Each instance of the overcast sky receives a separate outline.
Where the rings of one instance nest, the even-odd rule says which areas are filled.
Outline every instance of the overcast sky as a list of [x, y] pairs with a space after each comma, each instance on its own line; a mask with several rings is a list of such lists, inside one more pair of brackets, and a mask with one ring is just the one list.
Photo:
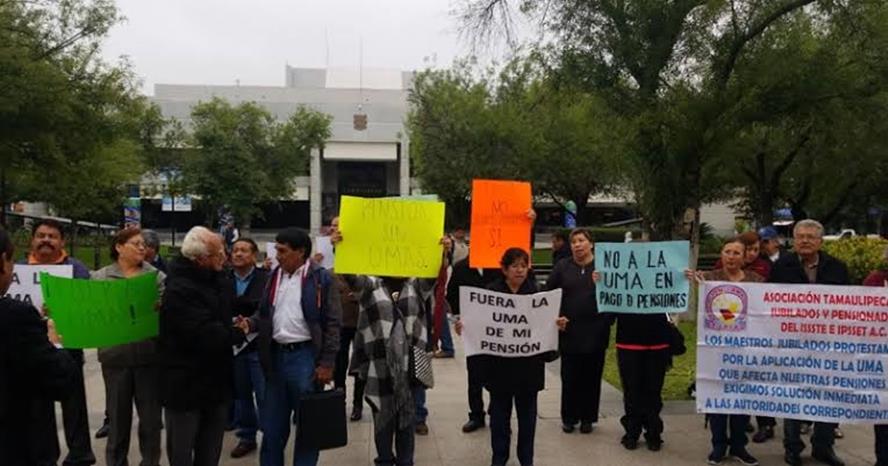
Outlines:
[[102, 50], [106, 59], [115, 60], [121, 56], [127, 56], [144, 82], [143, 91], [152, 95], [154, 83], [195, 84], [230, 84], [279, 86], [284, 84], [284, 69], [286, 64], [299, 67], [358, 66], [363, 42], [363, 66], [412, 70], [426, 68], [425, 57], [436, 55], [438, 66], [448, 66], [455, 57], [468, 55], [471, 47], [458, 34], [458, 20], [450, 13], [457, 4], [451, 0], [118, 0], [119, 10], [127, 19], [112, 30]]

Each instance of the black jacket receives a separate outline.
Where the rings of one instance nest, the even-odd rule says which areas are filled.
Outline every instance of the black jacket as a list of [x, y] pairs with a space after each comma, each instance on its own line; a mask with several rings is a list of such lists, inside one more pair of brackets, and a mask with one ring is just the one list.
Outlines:
[[[503, 278], [502, 270], [496, 269], [482, 269], [480, 274], [478, 269], [470, 268], [468, 258], [454, 264], [452, 272], [447, 288], [446, 298], [453, 314], [460, 315], [460, 294], [459, 290], [461, 286], [475, 287], [484, 289], [497, 280]], [[531, 279], [533, 274], [528, 274]]]
[[36, 464], [38, 458], [44, 458], [45, 454], [38, 453], [31, 436], [45, 438], [49, 435], [56, 435], [56, 424], [50, 419], [30, 415], [35, 404], [44, 403], [50, 412], [54, 409], [52, 400], [61, 400], [67, 397], [76, 379], [76, 371], [81, 370], [68, 352], [56, 349], [48, 340], [46, 326], [34, 307], [8, 298], [0, 298], [0, 463], [4, 466], [20, 466]]
[[[482, 384], [491, 392], [521, 393], [536, 392], [544, 389], [545, 375], [545, 354], [526, 357], [509, 358], [487, 355], [478, 355], [467, 358], [478, 367]], [[538, 291], [534, 278], [531, 274], [522, 285], [516, 294], [532, 294]], [[502, 278], [489, 285], [487, 289], [502, 293], [513, 293]]]
[[[233, 303], [232, 314], [236, 316], [249, 317], [254, 316], [257, 312], [268, 282], [269, 271], [263, 268], [255, 267], [252, 273], [253, 275], [251, 280], [244, 292], [241, 296], [236, 296], [236, 289], [234, 272], [232, 269], [229, 273], [235, 292], [234, 305]], [[255, 351], [258, 347], [258, 342], [255, 338], [242, 352]]]
[[597, 308], [596, 287], [592, 279], [593, 264], [583, 267], [579, 265], [572, 259], [564, 259], [554, 266], [546, 285], [547, 290], [563, 289], [560, 315], [568, 318], [567, 329], [559, 334], [559, 351], [564, 354], [587, 354], [606, 350], [610, 336], [610, 327], [613, 322], [613, 315], [599, 313]]
[[[789, 253], [782, 256], [772, 267], [769, 282], [774, 283], [799, 284], [808, 284], [809, 280], [798, 255], [794, 253]], [[844, 263], [822, 251], [819, 254], [819, 260], [815, 283], [830, 285], [846, 285], [850, 284], [848, 269]]]
[[183, 411], [215, 406], [231, 399], [233, 376], [233, 358], [232, 345], [243, 343], [244, 334], [232, 325], [232, 307], [235, 291], [232, 281], [225, 273], [198, 268], [192, 261], [179, 257], [168, 263], [168, 275], [159, 318], [159, 349], [161, 364], [161, 403], [168, 408]]

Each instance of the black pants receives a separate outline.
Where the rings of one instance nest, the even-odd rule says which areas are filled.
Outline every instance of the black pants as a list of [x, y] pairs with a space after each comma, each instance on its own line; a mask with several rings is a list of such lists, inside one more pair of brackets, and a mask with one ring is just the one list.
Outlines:
[[471, 363], [467, 358], [468, 387], [469, 418], [483, 423], [485, 419], [485, 413], [483, 395], [483, 386], [480, 371], [476, 364]]
[[[336, 357], [336, 363], [334, 371], [334, 387], [345, 390], [346, 386], [346, 381], [350, 359], [350, 348], [355, 336], [356, 328], [348, 328], [342, 327], [340, 335], [340, 348]], [[354, 377], [353, 407], [360, 410], [363, 406], [364, 386], [367, 384], [358, 377]]]
[[36, 421], [29, 424], [29, 428], [27, 433], [28, 443], [27, 447], [28, 453], [28, 463], [37, 466], [56, 466], [60, 455], [60, 448], [58, 440], [57, 425], [54, 401], [45, 399], [35, 399], [30, 402], [29, 415]]
[[[835, 430], [839, 424], [835, 423], [829, 423], [815, 422], [813, 428], [813, 433], [811, 437], [812, 448], [815, 450], [826, 450], [832, 448], [835, 440]], [[784, 449], [788, 453], [800, 454], [805, 448], [805, 444], [801, 439], [800, 427], [803, 421], [788, 419], [784, 419]]]
[[492, 457], [492, 462], [494, 466], [506, 464], [509, 458], [511, 439], [511, 419], [513, 403], [517, 414], [518, 426], [517, 456], [522, 466], [533, 466], [535, 432], [537, 413], [537, 392], [516, 393], [495, 391], [490, 393], [490, 422]]
[[127, 367], [117, 367], [102, 365], [102, 371], [108, 395], [106, 405], [109, 413], [110, 427], [106, 448], [106, 464], [110, 466], [127, 466], [130, 446], [134, 403], [139, 419], [138, 432], [141, 466], [156, 466], [160, 464], [161, 454], [161, 441], [162, 409], [159, 396], [159, 368], [151, 366]]
[[876, 466], [888, 466], [888, 424], [881, 425], [874, 425], [875, 442]]
[[218, 466], [228, 414], [229, 402], [224, 402], [215, 406], [189, 411], [166, 409], [167, 451], [170, 466]]
[[756, 421], [759, 429], [766, 427], [772, 427], [776, 426], [776, 419], [772, 417], [764, 416], [756, 416]]
[[561, 417], [564, 424], [573, 425], [578, 422], [589, 423], [594, 423], [598, 421], [601, 390], [601, 382], [605, 360], [606, 348], [600, 351], [586, 354], [561, 354], [561, 379], [562, 383], [561, 404]]
[[661, 395], [665, 375], [670, 358], [669, 350], [633, 350], [617, 349], [618, 364], [624, 395], [624, 407], [625, 413], [621, 420], [627, 436], [634, 439], [639, 437], [644, 429], [647, 442], [662, 442], [661, 436], [663, 429], [663, 422], [659, 415], [663, 405]]
[[727, 451], [730, 446], [730, 452], [738, 452], [744, 450], [748, 441], [746, 433], [746, 427], [749, 422], [751, 416], [747, 415], [708, 414], [711, 433], [712, 450], [723, 453]]

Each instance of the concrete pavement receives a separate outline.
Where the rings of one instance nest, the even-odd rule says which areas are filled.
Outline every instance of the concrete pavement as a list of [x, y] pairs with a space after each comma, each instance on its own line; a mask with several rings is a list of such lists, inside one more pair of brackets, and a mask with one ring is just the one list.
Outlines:
[[[709, 432], [704, 428], [702, 415], [695, 414], [692, 402], [668, 402], [664, 410], [665, 433], [663, 449], [656, 453], [645, 450], [643, 443], [637, 451], [626, 451], [618, 442], [623, 432], [618, 420], [622, 412], [621, 394], [608, 384], [604, 386], [601, 405], [602, 419], [591, 435], [561, 433], [559, 420], [560, 392], [559, 368], [556, 362], [549, 365], [545, 390], [539, 396], [539, 419], [537, 424], [535, 461], [537, 466], [624, 465], [658, 466], [704, 465], [709, 451]], [[460, 429], [467, 417], [465, 360], [459, 353], [455, 359], [437, 359], [434, 363], [436, 387], [428, 392], [429, 422], [429, 436], [417, 436], [415, 462], [419, 466], [486, 466], [490, 464], [489, 429], [463, 435]], [[369, 409], [365, 409], [365, 416], [362, 421], [349, 424], [349, 446], [340, 449], [322, 452], [320, 465], [371, 465], [375, 454]], [[872, 427], [854, 426], [842, 426], [846, 437], [837, 441], [837, 450], [848, 466], [870, 465], [874, 463]], [[92, 432], [101, 424], [104, 407], [104, 388], [94, 350], [87, 353], [86, 378]], [[783, 465], [780, 431], [776, 438], [762, 445], [750, 443], [749, 450], [764, 465]], [[258, 453], [237, 460], [231, 459], [228, 454], [237, 442], [233, 433], [226, 433], [221, 464], [227, 466], [258, 465]], [[104, 465], [105, 440], [93, 440], [93, 447], [100, 465]], [[137, 436], [134, 428], [129, 464], [138, 465]], [[809, 457], [809, 448], [803, 455], [806, 464], [820, 464]], [[513, 436], [512, 458], [509, 465], [517, 466]], [[60, 431], [61, 444], [64, 458], [64, 441]], [[727, 459], [723, 464], [740, 464]], [[517, 429], [513, 416], [513, 433]]]

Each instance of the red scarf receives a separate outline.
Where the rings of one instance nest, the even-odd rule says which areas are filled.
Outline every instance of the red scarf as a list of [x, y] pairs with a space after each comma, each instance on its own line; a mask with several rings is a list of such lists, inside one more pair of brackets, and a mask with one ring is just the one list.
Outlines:
[[436, 346], [440, 338], [445, 318], [445, 306], [444, 308], [445, 299], [448, 267], [446, 261], [443, 261], [436, 280], [434, 292], [433, 327], [432, 338], [431, 345]]

